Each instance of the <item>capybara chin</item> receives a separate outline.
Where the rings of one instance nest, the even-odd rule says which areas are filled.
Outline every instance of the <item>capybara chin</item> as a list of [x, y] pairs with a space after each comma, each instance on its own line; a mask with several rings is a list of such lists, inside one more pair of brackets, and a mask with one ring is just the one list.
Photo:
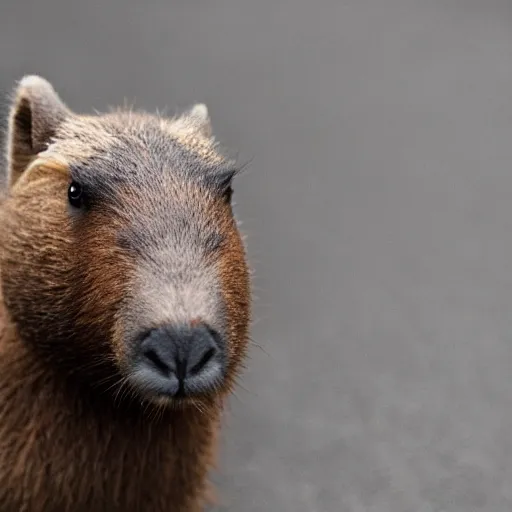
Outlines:
[[216, 459], [216, 440], [223, 407], [246, 357], [251, 304], [249, 272], [244, 247], [232, 209], [232, 184], [237, 164], [224, 155], [213, 138], [207, 108], [200, 103], [174, 119], [121, 109], [101, 115], [79, 115], [68, 108], [45, 79], [28, 75], [15, 87], [9, 119], [6, 189], [0, 207], [0, 512], [199, 512], [208, 496], [208, 475]]

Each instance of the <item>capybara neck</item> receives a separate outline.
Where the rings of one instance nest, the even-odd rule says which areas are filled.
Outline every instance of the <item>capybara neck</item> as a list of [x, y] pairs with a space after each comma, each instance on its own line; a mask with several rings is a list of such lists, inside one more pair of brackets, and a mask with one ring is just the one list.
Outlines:
[[[12, 327], [4, 326], [0, 343], [0, 372], [4, 383], [0, 389], [0, 449], [3, 453], [3, 468], [9, 469], [1, 477], [0, 504], [8, 504], [11, 508], [0, 508], [3, 512], [26, 510], [31, 512], [62, 511], [138, 512], [167, 510], [162, 497], [172, 501], [177, 512], [199, 511], [200, 504], [207, 496], [206, 468], [213, 463], [215, 455], [212, 440], [216, 435], [220, 413], [216, 408], [151, 409], [145, 404], [119, 396], [112, 403], [112, 397], [70, 376], [59, 375], [42, 362], [24, 341], [18, 339]], [[68, 491], [58, 497], [49, 493], [56, 477], [63, 486], [58, 492], [69, 487]], [[34, 484], [29, 493], [14, 491], [23, 488], [20, 481], [28, 475]], [[13, 402], [24, 406], [6, 408], [4, 404]]]

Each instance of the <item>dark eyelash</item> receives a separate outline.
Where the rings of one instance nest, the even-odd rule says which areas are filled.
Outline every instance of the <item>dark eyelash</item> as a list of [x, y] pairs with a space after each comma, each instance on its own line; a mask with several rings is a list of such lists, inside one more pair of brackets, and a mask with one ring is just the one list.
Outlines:
[[223, 195], [224, 198], [226, 202], [231, 202], [233, 193], [233, 189], [232, 189], [231, 185], [228, 185], [227, 188], [225, 188]]

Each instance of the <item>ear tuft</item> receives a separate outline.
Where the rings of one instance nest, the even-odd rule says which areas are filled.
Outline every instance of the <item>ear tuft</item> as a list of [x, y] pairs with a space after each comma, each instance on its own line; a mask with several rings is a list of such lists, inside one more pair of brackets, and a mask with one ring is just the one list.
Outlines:
[[9, 119], [8, 150], [8, 163], [9, 185], [11, 187], [38, 153], [46, 149], [59, 126], [70, 113], [68, 109], [48, 81], [36, 75], [29, 75], [22, 78], [15, 91]]
[[212, 133], [211, 121], [210, 119], [208, 110], [206, 105], [202, 103], [198, 103], [189, 110], [188, 115], [197, 127], [204, 137], [211, 137]]
[[208, 110], [206, 105], [202, 103], [198, 103], [191, 108], [190, 112], [190, 116], [204, 122], [209, 120], [209, 115]]

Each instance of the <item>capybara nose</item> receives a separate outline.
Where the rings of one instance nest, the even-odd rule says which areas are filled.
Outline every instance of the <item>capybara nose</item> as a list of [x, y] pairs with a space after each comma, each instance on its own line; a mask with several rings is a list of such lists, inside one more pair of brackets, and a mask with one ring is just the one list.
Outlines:
[[215, 389], [222, 381], [224, 370], [224, 361], [222, 349], [222, 341], [219, 334], [204, 324], [199, 324], [194, 326], [183, 326], [165, 325], [151, 330], [144, 335], [138, 349], [133, 376], [136, 382], [143, 391], [159, 395], [167, 395], [181, 397], [206, 393]]

